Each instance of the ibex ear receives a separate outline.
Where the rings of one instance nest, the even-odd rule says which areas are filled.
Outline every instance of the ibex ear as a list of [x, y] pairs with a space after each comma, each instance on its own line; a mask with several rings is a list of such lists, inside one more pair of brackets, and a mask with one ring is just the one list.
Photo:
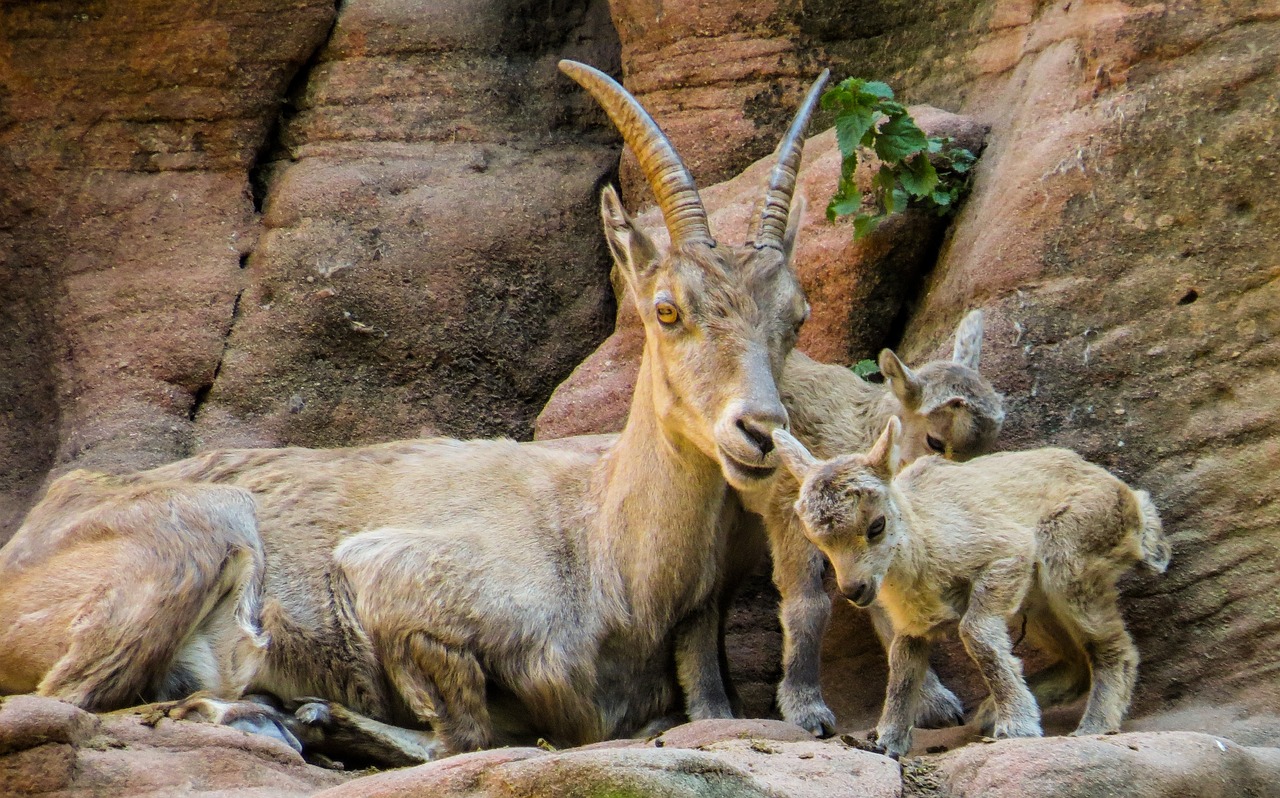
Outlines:
[[984, 329], [983, 314], [981, 310], [975, 310], [966, 315], [959, 325], [956, 332], [953, 355], [953, 362], [966, 366], [976, 371], [979, 367]]
[[819, 461], [812, 455], [802, 443], [787, 431], [779, 428], [774, 430], [772, 434], [774, 442], [779, 452], [783, 464], [798, 481], [802, 482], [810, 471], [817, 466]]
[[879, 366], [881, 372], [889, 382], [890, 388], [901, 403], [907, 410], [914, 411], [918, 409], [922, 398], [922, 388], [918, 378], [897, 356], [891, 349], [885, 349], [880, 353]]
[[872, 471], [886, 481], [891, 480], [895, 473], [898, 461], [898, 440], [901, 430], [901, 421], [895, 416], [891, 416], [885, 428], [871, 449], [867, 454], [868, 464]]
[[639, 289], [638, 282], [651, 274], [658, 260], [657, 249], [651, 241], [634, 223], [623, 207], [616, 191], [612, 186], [606, 186], [601, 195], [601, 214], [605, 237], [614, 260], [634, 289]]

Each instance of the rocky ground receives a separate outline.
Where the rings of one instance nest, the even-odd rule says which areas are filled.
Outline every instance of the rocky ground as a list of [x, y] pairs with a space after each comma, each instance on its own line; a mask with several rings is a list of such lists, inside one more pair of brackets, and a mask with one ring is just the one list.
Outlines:
[[[922, 122], [986, 143], [970, 199], [947, 230], [922, 217], [899, 218], [865, 243], [821, 218], [836, 162], [829, 133], [814, 136], [801, 182], [811, 197], [798, 265], [815, 310], [800, 347], [822, 360], [852, 362], [892, 345], [912, 363], [946, 352], [948, 334], [967, 308], [987, 311], [984, 369], [1008, 400], [1003, 447], [1066, 444], [1153, 494], [1175, 547], [1169, 574], [1126, 578], [1123, 605], [1144, 661], [1127, 735], [972, 745], [973, 729], [920, 735], [955, 750], [902, 766], [839, 743], [789, 739], [774, 725], [681, 728], [660, 747], [484, 754], [358, 781], [305, 766], [289, 753], [226, 729], [93, 716], [29, 698], [8, 698], [0, 709], [0, 792], [312, 794], [326, 788], [390, 792], [449, 782], [462, 791], [520, 794], [551, 772], [569, 774], [565, 795], [613, 791], [602, 762], [612, 757], [631, 779], [665, 778], [656, 794], [793, 793], [807, 782], [869, 793], [1092, 795], [1275, 795], [1280, 695], [1274, 652], [1280, 645], [1280, 276], [1275, 123], [1280, 92], [1280, 5], [1272, 0], [1144, 3], [1103, 0], [997, 0], [530, 3], [523, 0], [172, 3], [51, 0], [5, 6], [0, 34], [0, 540], [7, 538], [50, 477], [73, 467], [139, 469], [220, 445], [331, 445], [434, 433], [528, 437], [550, 392], [569, 376], [537, 423], [542, 436], [617, 427], [637, 343], [611, 294], [594, 195], [617, 170], [633, 209], [646, 199], [602, 114], [553, 67], [558, 57], [576, 57], [618, 73], [670, 133], [702, 186], [719, 236], [742, 230], [768, 155], [806, 84], [821, 68], [889, 81], [903, 98], [951, 112], [922, 111]], [[862, 732], [874, 721], [884, 684], [884, 661], [861, 613], [839, 604], [824, 651], [824, 689], [846, 732]], [[770, 589], [762, 577], [742, 597], [730, 629], [731, 662], [752, 714], [769, 715], [779, 653]], [[955, 645], [941, 649], [934, 664], [971, 706], [983, 690]]]

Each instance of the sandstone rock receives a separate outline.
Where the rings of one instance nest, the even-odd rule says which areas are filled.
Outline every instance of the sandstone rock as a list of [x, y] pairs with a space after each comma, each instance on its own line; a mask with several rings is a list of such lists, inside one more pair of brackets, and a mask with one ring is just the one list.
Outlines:
[[[575, 86], [555, 70], [556, 55], [574, 56], [609, 67], [608, 22], [601, 5], [582, 4], [555, 18], [530, 11], [512, 17], [506, 2], [434, 4], [424, 16], [419, 4], [389, 0], [344, 4], [338, 23], [286, 119], [265, 181], [264, 234], [247, 267], [248, 283], [219, 377], [198, 420], [207, 442], [330, 445], [424, 434], [527, 436], [531, 418], [554, 386], [604, 333], [608, 310], [607, 259], [597, 217], [597, 186], [616, 164], [616, 150]], [[567, 37], [580, 43], [564, 48], [550, 44]]]
[[1175, 796], [1280, 796], [1280, 749], [1243, 747], [1231, 741], [1203, 734], [1172, 732], [1089, 737], [1010, 740], [988, 745], [973, 745], [933, 760], [946, 794], [959, 798], [970, 796], [1034, 798], [1071, 798], [1087, 796], [1122, 795], [1138, 798], [1163, 798]]
[[0, 116], [0, 177], [6, 187], [0, 212], [0, 337], [7, 341], [0, 356], [0, 541], [6, 540], [52, 468], [77, 463], [92, 467], [125, 468], [152, 465], [183, 455], [194, 443], [190, 414], [216, 371], [240, 283], [240, 259], [253, 245], [255, 227], [246, 174], [275, 117], [277, 103], [292, 76], [322, 40], [333, 16], [333, 3], [234, 0], [214, 8], [145, 0], [128, 4], [53, 2], [6, 8], [0, 78], [5, 107]]
[[221, 726], [163, 719], [154, 728], [145, 724], [139, 716], [126, 713], [95, 716], [56, 700], [31, 696], [7, 697], [0, 706], [0, 792], [6, 795], [48, 794], [67, 795], [171, 795], [222, 791], [247, 796], [306, 796], [352, 777], [305, 764], [293, 750], [274, 740]]
[[457, 756], [426, 765], [359, 779], [319, 794], [325, 798], [387, 798], [422, 794], [459, 796], [585, 796], [617, 794], [682, 797], [734, 795], [779, 798], [899, 796], [901, 786], [897, 764], [887, 758], [848, 747], [836, 741], [817, 741], [795, 726], [775, 721], [699, 721], [669, 730], [652, 742], [622, 741], [551, 753], [536, 749], [502, 749]]
[[[797, 346], [820, 361], [851, 362], [876, 355], [899, 323], [904, 305], [934, 258], [944, 223], [932, 215], [915, 210], [889, 218], [872, 236], [854, 242], [849, 220], [825, 221], [825, 206], [838, 181], [842, 162], [832, 128], [807, 140], [796, 196], [807, 196], [812, 204], [806, 208], [795, 257], [797, 271], [812, 309]], [[624, 422], [643, 344], [642, 332], [630, 298], [619, 295], [615, 333], [558, 387], [539, 417], [535, 436], [541, 439], [619, 430]], [[732, 179], [700, 190], [716, 240], [737, 244], [747, 240], [775, 159], [768, 155]], [[975, 152], [982, 147], [983, 129], [970, 119], [919, 105], [910, 111], [929, 135], [948, 136]], [[636, 219], [660, 243], [668, 241], [659, 212], [651, 208]], [[877, 164], [873, 159], [861, 163], [856, 177], [868, 187]]]
[[[1009, 399], [1004, 447], [1017, 448], [1051, 443], [1070, 446], [1152, 493], [1174, 542], [1174, 563], [1164, 579], [1134, 574], [1123, 582], [1123, 608], [1142, 655], [1135, 716], [1218, 703], [1271, 720], [1253, 728], [1259, 739], [1280, 740], [1280, 687], [1268, 659], [1279, 643], [1273, 598], [1280, 586], [1274, 565], [1279, 488], [1280, 274], [1275, 266], [1277, 198], [1269, 183], [1279, 168], [1276, 149], [1265, 135], [1276, 112], [1278, 45], [1274, 5], [993, 2], [981, 8], [951, 0], [866, 4], [838, 0], [757, 6], [736, 16], [724, 5], [614, 2], [627, 84], [660, 113], [662, 102], [681, 108], [689, 121], [671, 135], [694, 169], [731, 171], [762, 155], [749, 149], [755, 133], [719, 123], [723, 116], [747, 117], [737, 85], [752, 88], [767, 79], [799, 83], [796, 64], [829, 65], [835, 74], [884, 79], [904, 98], [958, 111], [991, 128], [972, 195], [955, 222], [934, 271], [909, 306], [899, 348], [911, 362], [945, 353], [949, 334], [965, 309], [986, 308], [988, 332], [983, 367]], [[874, 724], [883, 689], [883, 657], [862, 616], [839, 609], [824, 651], [826, 694], [849, 729]], [[971, 706], [986, 690], [955, 642], [938, 650], [934, 665]], [[780, 39], [773, 61], [751, 60], [747, 48]]]
[[77, 466], [119, 471], [151, 466], [220, 445], [341, 444], [436, 433], [529, 436], [533, 416], [558, 381], [605, 336], [611, 305], [595, 188], [616, 169], [617, 136], [589, 96], [555, 70], [559, 56], [577, 57], [617, 73], [618, 45], [603, 0], [538, 9], [501, 1], [422, 4], [390, 1], [334, 3], [236, 0], [211, 8], [143, 0], [126, 4], [51, 2], [8, 10], [2, 32], [0, 174], [7, 188], [0, 209], [0, 365], [0, 541], [7, 539], [50, 475]]

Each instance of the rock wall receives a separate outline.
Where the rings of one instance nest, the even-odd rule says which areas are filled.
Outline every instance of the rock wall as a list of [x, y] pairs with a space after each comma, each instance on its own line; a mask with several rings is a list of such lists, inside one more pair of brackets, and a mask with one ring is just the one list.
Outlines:
[[616, 170], [618, 142], [602, 113], [554, 67], [558, 57], [577, 57], [617, 71], [617, 39], [602, 2], [349, 3], [242, 0], [222, 4], [51, 2], [7, 8], [0, 36], [0, 173], [7, 187], [0, 210], [0, 425], [0, 540], [7, 538], [50, 474], [75, 465], [119, 471], [150, 466], [218, 445], [333, 445], [430, 433], [525, 436], [548, 393], [607, 332], [612, 309], [605, 250], [596, 219], [596, 188]]
[[[751, 113], [759, 85], [801, 86], [805, 67], [886, 80], [904, 97], [966, 114], [991, 129], [972, 195], [945, 240], [937, 264], [917, 293], [903, 298], [904, 327], [872, 345], [894, 345], [913, 362], [944, 354], [948, 335], [966, 308], [988, 311], [984, 368], [1007, 397], [1006, 449], [1056, 443], [1076, 449], [1154, 495], [1175, 546], [1168, 576], [1126, 578], [1124, 608], [1144, 658], [1135, 711], [1140, 715], [1182, 707], [1215, 707], [1212, 721], [1181, 714], [1184, 723], [1229, 724], [1231, 715], [1271, 717], [1269, 740], [1279, 735], [1280, 686], [1270, 660], [1280, 638], [1275, 607], [1280, 585], [1274, 566], [1280, 541], [1280, 266], [1275, 225], [1280, 203], [1269, 187], [1279, 165], [1273, 123], [1280, 94], [1280, 4], [1273, 2], [1152, 3], [1010, 0], [778, 3], [743, 9], [732, 3], [614, 3], [627, 83], [657, 113], [704, 184], [737, 172], [763, 154], [755, 143], [779, 124]], [[855, 728], [873, 723], [883, 687], [883, 660], [861, 615], [841, 606], [825, 650], [827, 695], [842, 720]], [[970, 703], [985, 692], [962, 653], [954, 645], [939, 656], [939, 668]], [[771, 645], [753, 634], [750, 649], [772, 657]]]

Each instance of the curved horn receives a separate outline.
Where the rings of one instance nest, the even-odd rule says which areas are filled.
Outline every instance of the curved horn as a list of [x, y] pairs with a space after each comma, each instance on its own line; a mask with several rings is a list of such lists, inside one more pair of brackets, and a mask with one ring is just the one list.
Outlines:
[[657, 200], [674, 247], [684, 243], [702, 243], [714, 248], [716, 242], [710, 233], [706, 213], [691, 174], [665, 135], [637, 100], [612, 78], [592, 67], [570, 60], [561, 60], [558, 68], [589, 92], [604, 109], [627, 143], [637, 155], [642, 170]]
[[805, 133], [812, 113], [830, 73], [826, 68], [811, 87], [778, 148], [778, 159], [771, 173], [759, 222], [759, 227], [755, 242], [757, 248], [771, 247], [781, 250], [802, 155]]

